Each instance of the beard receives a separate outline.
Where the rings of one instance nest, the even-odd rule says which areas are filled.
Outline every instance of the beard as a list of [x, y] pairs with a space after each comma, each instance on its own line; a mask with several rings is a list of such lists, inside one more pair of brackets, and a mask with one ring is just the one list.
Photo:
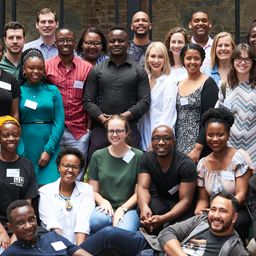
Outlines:
[[214, 218], [213, 220], [209, 220], [209, 217], [208, 219], [208, 223], [210, 227], [210, 231], [211, 230], [216, 233], [221, 233], [227, 231], [232, 225], [232, 219], [228, 220], [225, 224], [224, 221], [218, 219], [219, 223], [220, 222], [222, 223], [217, 227], [215, 227], [213, 223], [214, 222]]

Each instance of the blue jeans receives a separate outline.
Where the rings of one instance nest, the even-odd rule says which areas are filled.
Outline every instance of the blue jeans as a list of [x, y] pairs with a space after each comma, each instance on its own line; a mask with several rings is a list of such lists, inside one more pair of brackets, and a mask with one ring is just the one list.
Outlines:
[[143, 236], [139, 231], [133, 232], [128, 231], [115, 227], [109, 226], [100, 230], [95, 234], [87, 238], [85, 242], [80, 245], [83, 249], [96, 256], [99, 255], [107, 250], [118, 253], [118, 254], [126, 256], [134, 256], [140, 253], [142, 250], [149, 249], [150, 247], [146, 240]]
[[[90, 226], [91, 234], [95, 233], [104, 227], [112, 225], [112, 218], [107, 214], [98, 210], [95, 208], [90, 217]], [[139, 217], [136, 210], [128, 210], [124, 215], [123, 220], [119, 222], [117, 227], [123, 229], [133, 232], [136, 232], [138, 229], [140, 224], [139, 219]]]

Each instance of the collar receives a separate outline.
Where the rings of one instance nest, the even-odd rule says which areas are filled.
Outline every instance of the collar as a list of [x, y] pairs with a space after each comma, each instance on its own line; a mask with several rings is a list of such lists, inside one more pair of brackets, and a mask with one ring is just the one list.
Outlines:
[[122, 63], [118, 65], [111, 59], [111, 55], [109, 58], [108, 60], [107, 58], [108, 66], [110, 63], [116, 66], [121, 66], [125, 64], [126, 63], [130, 65], [134, 64], [135, 62], [132, 57], [128, 54], [127, 54], [126, 58], [123, 63]]
[[[206, 44], [203, 48], [204, 49], [209, 48], [207, 47], [212, 47], [213, 40], [208, 34], [208, 40]], [[192, 43], [198, 44], [195, 40], [193, 35], [192, 37], [191, 40]]]
[[215, 63], [212, 69], [211, 73], [214, 74], [218, 74], [218, 65], [219, 64]]
[[[76, 67], [78, 65], [78, 61], [76, 56], [73, 56], [72, 63], [73, 65], [71, 66]], [[59, 65], [63, 66], [62, 63], [62, 61], [59, 55], [58, 55], [55, 57], [57, 62], [57, 66], [61, 66]]]
[[49, 45], [45, 44], [41, 36], [37, 39], [37, 41], [41, 47], [43, 45], [47, 47], [52, 47], [52, 46], [56, 47], [55, 43], [53, 41], [53, 43]]

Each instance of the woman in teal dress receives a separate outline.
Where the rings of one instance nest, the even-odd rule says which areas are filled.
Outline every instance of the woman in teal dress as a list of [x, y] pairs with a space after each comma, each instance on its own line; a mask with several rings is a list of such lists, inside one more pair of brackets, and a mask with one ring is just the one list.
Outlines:
[[37, 181], [40, 186], [54, 181], [60, 176], [55, 162], [57, 156], [60, 150], [59, 143], [64, 130], [64, 112], [62, 98], [60, 93], [56, 86], [45, 83], [44, 78], [45, 66], [44, 59], [40, 51], [36, 49], [29, 49], [23, 53], [23, 77], [24, 82], [21, 86], [20, 111], [20, 119], [22, 134], [22, 138], [24, 145], [24, 153], [25, 157], [31, 160], [34, 164]]

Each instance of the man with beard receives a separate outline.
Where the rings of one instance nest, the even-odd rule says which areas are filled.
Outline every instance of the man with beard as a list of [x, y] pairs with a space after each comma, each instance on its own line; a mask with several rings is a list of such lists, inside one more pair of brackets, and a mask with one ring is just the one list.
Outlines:
[[158, 238], [161, 248], [169, 255], [173, 255], [184, 256], [188, 255], [217, 256], [215, 255], [224, 256], [238, 256], [248, 255], [248, 253], [245, 249], [241, 240], [238, 235], [234, 230], [234, 224], [237, 219], [238, 215], [237, 211], [239, 206], [237, 199], [230, 193], [224, 191], [213, 196], [208, 213], [208, 215], [204, 213], [199, 216], [193, 217], [187, 220], [168, 227], [159, 234]]
[[21, 65], [21, 60], [22, 52], [25, 42], [25, 30], [23, 25], [18, 22], [14, 21], [11, 22], [6, 24], [4, 28], [4, 40], [6, 51], [6, 52], [2, 59], [0, 63], [0, 68], [9, 73], [14, 75], [18, 81]]
[[182, 153], [175, 150], [174, 151], [175, 139], [173, 130], [169, 126], [161, 125], [153, 129], [151, 141], [153, 151], [147, 152], [142, 156], [139, 169], [138, 182], [138, 193], [137, 193], [140, 212], [141, 223], [149, 233], [158, 233], [162, 228], [166, 226], [188, 218], [193, 216], [193, 205], [194, 193], [196, 186], [196, 167], [194, 163], [189, 157]]
[[210, 59], [210, 55], [213, 39], [209, 36], [209, 32], [212, 26], [212, 24], [207, 13], [203, 11], [197, 11], [192, 14], [191, 20], [189, 23], [189, 27], [192, 31], [192, 35], [191, 42], [199, 45], [204, 49], [205, 53], [205, 59], [202, 65], [201, 70], [203, 72], [207, 72], [210, 68], [210, 64], [211, 60]]
[[149, 38], [149, 31], [151, 30], [152, 26], [148, 14], [142, 11], [139, 11], [133, 15], [131, 25], [131, 30], [134, 31], [134, 37], [132, 41], [130, 43], [128, 51], [128, 54], [132, 55], [135, 61], [144, 65], [145, 51], [146, 53], [147, 48], [151, 42]]

